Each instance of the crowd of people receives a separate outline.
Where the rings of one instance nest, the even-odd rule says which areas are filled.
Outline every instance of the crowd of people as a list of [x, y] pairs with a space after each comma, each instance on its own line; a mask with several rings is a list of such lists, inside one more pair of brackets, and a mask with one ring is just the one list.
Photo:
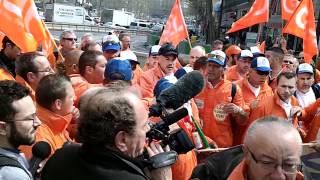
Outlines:
[[[106, 35], [101, 44], [93, 41], [93, 36], [89, 33], [82, 36], [79, 47], [77, 47], [77, 34], [71, 30], [66, 30], [60, 35], [59, 50], [46, 57], [40, 52], [21, 53], [19, 48], [8, 37], [4, 37], [0, 56], [0, 179], [32, 179], [40, 176], [42, 180], [65, 179], [171, 179], [175, 180], [202, 179], [254, 180], [259, 179], [302, 179], [301, 158], [303, 143], [309, 143], [318, 150], [320, 138], [319, 128], [320, 124], [320, 72], [316, 67], [317, 61], [312, 65], [305, 63], [301, 53], [297, 57], [283, 46], [275, 46], [262, 50], [257, 46], [242, 49], [236, 45], [227, 45], [217, 39], [212, 44], [212, 51], [208, 52], [201, 46], [191, 48], [187, 65], [178, 62], [179, 52], [171, 43], [151, 46], [144, 66], [131, 49], [131, 35], [126, 33]], [[159, 161], [161, 155], [173, 151], [173, 149], [147, 137], [151, 125], [161, 121], [161, 117], [149, 117], [148, 112], [149, 108], [157, 103], [162, 92], [171, 87], [187, 74], [193, 71], [200, 73], [204, 80], [204, 86], [201, 92], [180, 106], [188, 110], [188, 115], [168, 127], [170, 133], [182, 129], [195, 146], [191, 151], [178, 154], [173, 163], [152, 169], [146, 159], [140, 158], [145, 154]], [[39, 141], [48, 142], [52, 153], [41, 162], [36, 174], [31, 174], [29, 160], [33, 158], [32, 146]], [[174, 112], [174, 109], [164, 109], [162, 117]], [[216, 149], [215, 153], [206, 153], [201, 150], [207, 148]]]

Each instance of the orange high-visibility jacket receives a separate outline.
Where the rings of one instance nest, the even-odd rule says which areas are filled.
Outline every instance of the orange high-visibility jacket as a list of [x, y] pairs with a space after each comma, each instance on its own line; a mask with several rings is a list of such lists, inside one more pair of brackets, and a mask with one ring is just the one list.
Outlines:
[[0, 67], [0, 80], [15, 80], [15, 78], [11, 75], [13, 74], [11, 74], [5, 69]]
[[156, 67], [149, 70], [141, 74], [139, 81], [140, 88], [141, 86], [142, 97], [145, 98], [153, 98], [154, 96], [154, 95], [153, 91], [156, 84], [158, 80], [165, 76], [165, 75], [162, 71], [159, 66], [156, 66]]
[[237, 81], [243, 79], [243, 77], [238, 73], [236, 67], [237, 69], [237, 65], [236, 65], [229, 67], [226, 72], [226, 79], [232, 82]]
[[[242, 91], [243, 97], [246, 104], [251, 109], [252, 106], [254, 109], [255, 105], [256, 107], [258, 103], [259, 102], [269, 96], [273, 96], [273, 92], [271, 88], [268, 86], [267, 82], [260, 87], [260, 91], [258, 96], [257, 98], [251, 90], [248, 83], [248, 79], [243, 79], [241, 80], [236, 82], [237, 86], [238, 84], [239, 86]], [[234, 145], [238, 145], [242, 143], [241, 140], [244, 135], [244, 134], [246, 131], [246, 126], [235, 126], [233, 130], [234, 136]]]
[[[233, 145], [232, 120], [236, 120], [237, 124], [242, 124], [238, 120], [238, 118], [232, 118], [231, 115], [224, 113], [222, 109], [223, 105], [227, 103], [231, 103], [232, 99], [231, 95], [232, 83], [227, 80], [223, 80], [214, 87], [209, 87], [212, 86], [207, 84], [200, 94], [194, 98], [196, 103], [199, 110], [199, 115], [203, 122], [203, 128], [204, 134], [210, 138], [217, 143], [218, 147], [229, 147]], [[244, 102], [241, 89], [237, 85], [237, 91], [233, 100], [233, 103], [241, 108], [246, 111], [248, 111], [248, 106], [247, 108]]]
[[305, 138], [302, 140], [305, 142], [309, 142], [314, 141], [317, 139], [317, 135], [320, 127], [320, 99], [317, 100], [317, 101], [305, 108], [302, 112], [301, 120], [302, 120], [305, 126], [305, 127], [309, 127], [306, 129], [307, 134]]
[[35, 97], [35, 92], [28, 83], [28, 82], [25, 81], [21, 76], [17, 75], [16, 76], [16, 81], [22, 85], [30, 89], [31, 93], [30, 91], [30, 95], [33, 101], [36, 102]]
[[[64, 143], [68, 141], [72, 141], [67, 130], [66, 129], [71, 121], [72, 115], [70, 114], [66, 116], [61, 116], [52, 112], [52, 111], [46, 109], [38, 105], [37, 106], [37, 115], [39, 119], [40, 119], [42, 123], [36, 130], [36, 142], [40, 141], [44, 141], [48, 142], [51, 148], [51, 155], [58, 149], [62, 147]], [[32, 146], [21, 146], [21, 150], [25, 153], [26, 157], [28, 158], [32, 157]]]

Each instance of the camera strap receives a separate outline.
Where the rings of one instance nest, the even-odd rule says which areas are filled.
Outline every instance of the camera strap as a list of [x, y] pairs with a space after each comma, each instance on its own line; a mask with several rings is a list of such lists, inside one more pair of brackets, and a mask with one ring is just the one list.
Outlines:
[[174, 151], [170, 151], [166, 152], [160, 153], [149, 158], [150, 168], [152, 169], [156, 169], [168, 166], [170, 166], [176, 162], [178, 158], [178, 154]]

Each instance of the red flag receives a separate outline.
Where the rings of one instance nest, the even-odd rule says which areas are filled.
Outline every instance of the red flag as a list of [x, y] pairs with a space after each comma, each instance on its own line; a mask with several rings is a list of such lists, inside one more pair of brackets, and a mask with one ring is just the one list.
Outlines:
[[248, 13], [237, 21], [233, 23], [231, 29], [226, 33], [230, 33], [235, 32], [239, 30], [244, 29], [259, 23], [267, 22], [269, 19], [269, 0], [256, 0], [253, 4]]
[[42, 20], [43, 26], [45, 29], [45, 33], [46, 37], [47, 38], [43, 39], [42, 44], [42, 50], [44, 54], [48, 57], [51, 53], [52, 55], [55, 47], [54, 43], [55, 44], [54, 40], [49, 31], [44, 22]]
[[170, 42], [175, 46], [177, 46], [180, 42], [181, 41], [188, 37], [188, 33], [186, 24], [185, 23], [181, 7], [180, 2], [180, 0], [176, 0], [176, 1], [172, 9], [169, 17], [165, 26], [164, 30], [160, 39], [159, 44], [162, 45], [163, 43]]
[[260, 52], [264, 54], [265, 52], [265, 47], [266, 45], [264, 40], [259, 46], [258, 44], [258, 47], [260, 51]]
[[2, 46], [2, 41], [5, 36], [5, 34], [0, 31], [0, 51], [3, 47]]
[[297, 7], [289, 21], [283, 30], [283, 33], [286, 33], [294, 35], [303, 39], [303, 46], [304, 58], [307, 63], [310, 63], [314, 55], [317, 55], [318, 51], [316, 35], [316, 27], [314, 13], [313, 5], [312, 0], [302, 0], [299, 6]]
[[2, 0], [0, 3], [0, 11], [1, 17], [0, 26], [0, 30], [5, 34], [24, 52], [33, 51], [37, 50], [38, 44], [47, 38], [43, 25], [39, 16], [35, 5], [33, 0]]
[[299, 5], [299, 1], [297, 0], [281, 0], [281, 13], [282, 19], [287, 20], [289, 20], [292, 15], [294, 11], [298, 6]]

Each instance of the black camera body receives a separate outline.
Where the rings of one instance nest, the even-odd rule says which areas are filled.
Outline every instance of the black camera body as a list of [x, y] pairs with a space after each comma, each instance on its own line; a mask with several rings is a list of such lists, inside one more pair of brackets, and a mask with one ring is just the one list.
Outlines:
[[183, 108], [182, 108], [166, 116], [161, 118], [161, 121], [155, 124], [149, 126], [151, 127], [150, 131], [146, 135], [149, 140], [149, 141], [154, 140], [161, 140], [162, 145], [164, 146], [168, 145], [169, 146], [171, 150], [175, 151], [179, 154], [184, 154], [188, 152], [193, 149], [194, 149], [194, 145], [185, 131], [181, 128], [175, 130], [171, 132], [169, 132], [169, 126], [174, 123], [178, 121], [188, 115], [188, 113], [187, 109]]

